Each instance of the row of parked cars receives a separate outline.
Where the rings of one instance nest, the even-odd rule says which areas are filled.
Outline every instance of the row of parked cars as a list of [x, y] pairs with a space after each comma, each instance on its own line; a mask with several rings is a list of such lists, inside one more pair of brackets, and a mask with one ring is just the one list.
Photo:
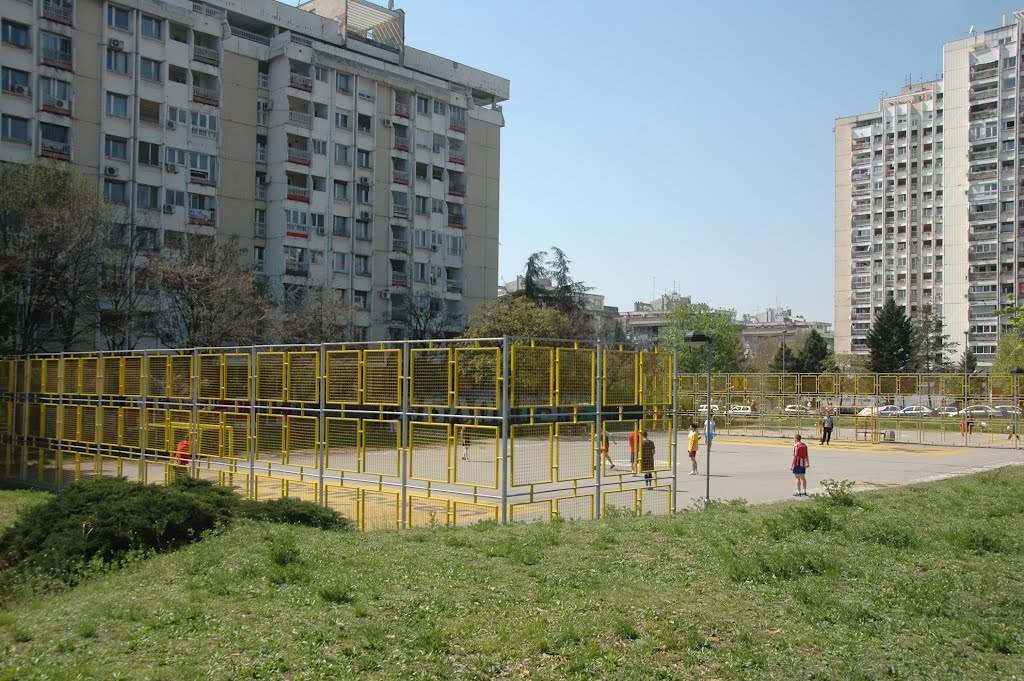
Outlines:
[[1012, 405], [983, 405], [979, 404], [960, 409], [954, 406], [943, 406], [935, 409], [922, 405], [917, 405], [902, 407], [895, 405], [888, 405], [876, 407], [867, 407], [858, 412], [856, 416], [885, 418], [892, 417], [929, 417], [934, 416], [956, 418], [1011, 418], [1015, 415], [1019, 418], [1022, 414], [1021, 409]]

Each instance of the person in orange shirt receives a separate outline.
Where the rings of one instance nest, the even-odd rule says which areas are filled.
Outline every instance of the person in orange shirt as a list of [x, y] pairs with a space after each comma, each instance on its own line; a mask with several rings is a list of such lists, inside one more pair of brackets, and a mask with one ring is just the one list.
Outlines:
[[178, 465], [189, 465], [191, 458], [191, 448], [189, 439], [185, 438], [178, 442], [176, 446], [176, 451], [174, 463]]

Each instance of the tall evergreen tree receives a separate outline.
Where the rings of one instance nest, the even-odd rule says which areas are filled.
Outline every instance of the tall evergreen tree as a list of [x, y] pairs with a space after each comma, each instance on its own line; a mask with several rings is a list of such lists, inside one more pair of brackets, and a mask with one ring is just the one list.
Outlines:
[[943, 372], [952, 370], [952, 362], [958, 343], [952, 341], [949, 335], [945, 332], [941, 316], [934, 312], [929, 305], [912, 319], [914, 330], [914, 346], [916, 353], [913, 363], [916, 370], [927, 372]]
[[809, 334], [805, 337], [803, 345], [799, 352], [798, 360], [799, 370], [805, 373], [821, 373], [826, 371], [826, 363], [830, 355], [827, 342], [821, 334], [812, 329]]
[[915, 352], [913, 324], [891, 297], [878, 312], [867, 336], [867, 345], [869, 349], [868, 370], [875, 373], [900, 373], [912, 370]]
[[793, 344], [790, 343], [780, 344], [769, 366], [770, 371], [774, 373], [799, 373], [803, 370], [800, 358], [798, 354], [793, 348]]
[[967, 348], [962, 355], [957, 367], [958, 372], [972, 374], [977, 370], [977, 355], [969, 348]]

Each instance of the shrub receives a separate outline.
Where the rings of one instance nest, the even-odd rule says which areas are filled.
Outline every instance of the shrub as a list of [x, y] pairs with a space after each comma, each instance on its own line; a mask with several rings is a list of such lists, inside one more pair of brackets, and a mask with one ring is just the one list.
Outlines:
[[260, 521], [303, 525], [323, 529], [349, 530], [352, 526], [351, 521], [333, 510], [310, 502], [292, 498], [281, 498], [262, 502], [248, 500], [240, 502], [237, 512], [238, 516]]
[[825, 489], [825, 494], [818, 497], [830, 505], [837, 506], [852, 506], [856, 504], [856, 499], [853, 489], [853, 483], [847, 480], [838, 481], [831, 479], [822, 480], [822, 485]]

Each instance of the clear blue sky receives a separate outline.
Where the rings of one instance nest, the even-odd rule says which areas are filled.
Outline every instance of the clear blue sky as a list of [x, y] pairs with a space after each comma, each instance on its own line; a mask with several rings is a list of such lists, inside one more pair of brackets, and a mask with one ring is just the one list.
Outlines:
[[406, 44], [510, 79], [512, 96], [504, 106], [506, 126], [502, 133], [500, 281], [519, 275], [529, 254], [555, 245], [569, 254], [574, 275], [625, 312], [635, 302], [674, 289], [699, 301], [745, 313], [780, 304], [816, 321], [833, 321], [834, 118], [875, 110], [881, 93], [895, 94], [907, 80], [932, 79], [942, 70], [942, 43], [965, 36], [972, 24], [979, 32], [1000, 26], [1003, 14], [1024, 7], [993, 0], [907, 0], [736, 2], [561, 0], [396, 0], [396, 7], [406, 11]]

